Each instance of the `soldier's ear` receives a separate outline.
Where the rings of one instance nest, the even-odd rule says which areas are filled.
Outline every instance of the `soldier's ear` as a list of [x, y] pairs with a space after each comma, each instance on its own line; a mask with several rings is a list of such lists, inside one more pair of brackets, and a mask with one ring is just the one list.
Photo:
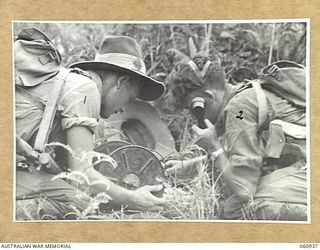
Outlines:
[[215, 90], [205, 90], [202, 94], [205, 100], [208, 105], [214, 103], [212, 102], [216, 102], [219, 99], [218, 96], [219, 93]]
[[130, 76], [124, 75], [123, 75], [119, 77], [117, 81], [117, 89], [119, 89], [127, 85], [125, 84], [128, 84], [130, 79]]
[[203, 93], [203, 97], [207, 99], [207, 100], [211, 100], [211, 101], [215, 99], [216, 95], [215, 91], [209, 90], [205, 90]]

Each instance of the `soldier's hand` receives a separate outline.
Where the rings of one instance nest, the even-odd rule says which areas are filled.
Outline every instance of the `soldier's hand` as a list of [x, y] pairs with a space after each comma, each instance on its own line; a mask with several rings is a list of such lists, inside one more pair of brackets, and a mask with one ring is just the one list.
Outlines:
[[129, 208], [134, 210], [153, 211], [161, 211], [166, 203], [165, 199], [163, 198], [159, 198], [152, 194], [152, 192], [157, 192], [162, 190], [163, 189], [163, 185], [157, 185], [149, 186], [151, 185], [147, 185], [132, 191], [131, 195], [130, 200]]
[[217, 147], [218, 140], [215, 128], [213, 124], [207, 119], [204, 120], [207, 128], [203, 129], [202, 129], [196, 125], [194, 125], [192, 126], [192, 130], [194, 133], [196, 138], [201, 145], [203, 145], [204, 148], [213, 147]]
[[187, 171], [191, 168], [189, 167], [193, 167], [193, 163], [195, 162], [191, 159], [187, 160], [170, 160], [165, 163], [166, 170], [165, 171], [165, 172], [170, 174], [173, 173], [182, 173]]

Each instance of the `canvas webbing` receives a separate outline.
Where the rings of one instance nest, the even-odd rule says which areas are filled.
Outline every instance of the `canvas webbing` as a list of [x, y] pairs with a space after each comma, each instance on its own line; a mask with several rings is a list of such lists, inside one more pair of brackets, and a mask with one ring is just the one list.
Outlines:
[[256, 93], [258, 105], [258, 127], [261, 128], [267, 117], [267, 101], [266, 96], [259, 82], [257, 81], [250, 81], [250, 82]]
[[49, 96], [47, 104], [44, 110], [43, 117], [40, 123], [38, 133], [36, 137], [34, 145], [34, 149], [40, 152], [42, 152], [46, 143], [47, 143], [52, 124], [54, 119], [57, 107], [57, 103], [62, 87], [64, 84], [66, 78], [70, 71], [66, 69], [60, 69], [55, 81], [54, 84], [52, 92]]

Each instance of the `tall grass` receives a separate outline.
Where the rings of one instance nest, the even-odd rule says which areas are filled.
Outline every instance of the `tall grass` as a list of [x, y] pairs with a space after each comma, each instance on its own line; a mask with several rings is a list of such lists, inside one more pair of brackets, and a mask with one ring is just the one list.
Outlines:
[[207, 171], [208, 165], [207, 163], [200, 163], [197, 167], [197, 174], [193, 179], [177, 181], [176, 176], [172, 175], [174, 185], [170, 185], [166, 187], [165, 195], [164, 196], [168, 203], [168, 206], [164, 210], [164, 214], [171, 219], [182, 220], [208, 220], [217, 219], [221, 211], [219, 203], [220, 192], [216, 183], [212, 181]]
[[[162, 210], [156, 213], [152, 212], [130, 211], [124, 207], [118, 209], [104, 210], [103, 208], [111, 199], [107, 194], [102, 193], [90, 198], [90, 203], [88, 207], [82, 211], [71, 205], [72, 212], [65, 215], [66, 218], [70, 216], [78, 220], [108, 220], [112, 219], [121, 220], [135, 219], [150, 220], [213, 220], [218, 218], [221, 211], [221, 207], [219, 203], [222, 196], [221, 186], [215, 180], [215, 170], [212, 162], [208, 159], [195, 165], [190, 171], [181, 174], [177, 173], [168, 175], [162, 181], [165, 187], [163, 198], [167, 201], [167, 205]], [[57, 219], [49, 214], [42, 214], [41, 209], [47, 198], [41, 198], [34, 200], [17, 201], [17, 207], [16, 220], [32, 220]], [[63, 179], [73, 185], [85, 194], [89, 196], [89, 188], [92, 184], [82, 172], [78, 171], [74, 171], [69, 173], [65, 172], [56, 175], [52, 180], [59, 179]], [[192, 144], [192, 137], [189, 130], [190, 126], [188, 119], [181, 135], [181, 147], [180, 154], [185, 156], [192, 157], [205, 154], [207, 152]], [[59, 146], [64, 148], [71, 153], [72, 156], [81, 162], [86, 163], [94, 156], [100, 156], [99, 161], [107, 161], [115, 165], [113, 159], [106, 155], [94, 153], [74, 152], [68, 146], [57, 143], [51, 143], [51, 147]], [[109, 133], [108, 131], [100, 132], [101, 136]], [[103, 126], [104, 129], [108, 130], [109, 126]], [[96, 140], [102, 140], [97, 135]]]

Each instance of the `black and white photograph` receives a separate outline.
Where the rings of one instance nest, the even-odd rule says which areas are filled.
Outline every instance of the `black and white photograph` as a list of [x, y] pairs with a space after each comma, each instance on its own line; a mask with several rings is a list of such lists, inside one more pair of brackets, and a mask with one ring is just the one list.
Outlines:
[[14, 189], [13, 222], [35, 221], [110, 221], [221, 222], [310, 223], [310, 110], [309, 19], [294, 19], [262, 20], [153, 21], [83, 22], [37, 21], [12, 21], [12, 50], [14, 97]]

